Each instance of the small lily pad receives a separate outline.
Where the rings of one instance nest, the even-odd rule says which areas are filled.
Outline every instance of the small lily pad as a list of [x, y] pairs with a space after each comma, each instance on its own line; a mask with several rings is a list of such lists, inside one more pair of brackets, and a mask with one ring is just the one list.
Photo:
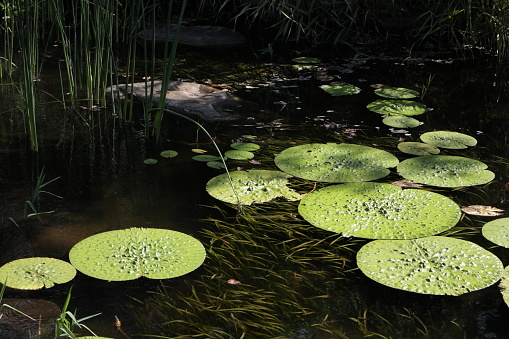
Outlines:
[[202, 153], [207, 153], [207, 151], [202, 149], [195, 149], [197, 148], [190, 150], [195, 153], [204, 154]]
[[226, 168], [223, 162], [219, 161], [209, 161], [205, 164], [209, 167], [216, 169], [224, 169]]
[[389, 287], [422, 294], [441, 295], [451, 295], [456, 296], [488, 287], [497, 282], [502, 276], [504, 269], [503, 265], [499, 258], [477, 244], [468, 241], [447, 237], [434, 236], [419, 239], [407, 240], [375, 240], [363, 246], [357, 254], [357, 264], [361, 271], [370, 278]]
[[298, 210], [302, 217], [313, 225], [337, 233], [341, 233], [345, 236], [352, 236], [373, 239], [409, 239], [434, 235], [452, 228], [459, 220], [461, 216], [460, 207], [450, 199], [437, 193], [416, 189], [403, 189], [395, 185], [382, 183], [365, 182], [361, 183], [351, 183], [334, 185], [319, 189], [303, 197], [299, 205]]
[[166, 279], [181, 276], [190, 272], [201, 266], [205, 258], [205, 249], [200, 241], [184, 233], [166, 229], [146, 228], [128, 228], [130, 229], [119, 230], [100, 233], [84, 239], [76, 244], [69, 252], [69, 258], [74, 267], [84, 274], [99, 279], [111, 281], [123, 281], [136, 279], [142, 276], [152, 279]]
[[337, 96], [354, 95], [360, 93], [361, 89], [353, 85], [345, 83], [341, 84], [331, 85], [323, 85], [319, 87], [322, 89], [333, 96]]
[[388, 99], [386, 100], [378, 100], [371, 103], [367, 105], [367, 108], [373, 112], [385, 115], [397, 115], [410, 116], [419, 115], [424, 113], [428, 110], [424, 104], [409, 100], [396, 100]]
[[178, 154], [178, 152], [173, 150], [165, 150], [160, 153], [161, 157], [166, 158], [172, 158], [177, 156]]
[[413, 90], [405, 88], [388, 86], [384, 86], [380, 88], [377, 88], [374, 92], [378, 95], [382, 97], [393, 99], [411, 99], [419, 96], [420, 95], [418, 91]]
[[215, 161], [217, 161], [221, 159], [219, 156], [212, 155], [208, 155], [202, 154], [201, 155], [197, 155], [192, 157], [193, 160], [204, 162]]
[[319, 63], [322, 61], [318, 58], [310, 57], [297, 57], [292, 59], [293, 62], [301, 64], [314, 64]]
[[42, 257], [34, 257], [15, 260], [6, 264], [0, 268], [0, 282], [6, 282], [7, 287], [26, 290], [35, 290], [43, 288], [50, 288], [57, 284], [65, 283], [73, 279], [76, 274], [75, 268], [67, 262], [58, 259]]
[[234, 143], [229, 146], [232, 148], [238, 150], [251, 151], [255, 151], [261, 148], [260, 147], [258, 144], [245, 142], [237, 142], [239, 143]]
[[507, 306], [509, 306], [509, 266], [505, 267], [503, 275], [501, 280], [499, 284], [499, 286], [503, 299]]
[[149, 158], [147, 160], [146, 158], [143, 162], [146, 164], [150, 165], [157, 164], [158, 162], [158, 160], [157, 159]]
[[483, 216], [487, 216], [491, 217], [503, 215], [504, 214], [504, 210], [492, 206], [478, 205], [469, 205], [471, 206], [466, 206], [462, 208], [462, 211], [467, 214], [474, 215]]
[[455, 187], [479, 185], [487, 183], [495, 178], [495, 173], [485, 169], [489, 166], [478, 160], [457, 156], [435, 155], [424, 155], [419, 157], [403, 160], [397, 167], [398, 173], [405, 178], [428, 185], [443, 187]]
[[228, 158], [236, 160], [246, 160], [251, 159], [255, 156], [254, 155], [252, 152], [243, 150], [229, 150], [225, 152], [224, 155]]
[[428, 132], [421, 135], [420, 138], [423, 142], [433, 145], [437, 147], [452, 149], [464, 149], [470, 146], [474, 146], [477, 144], [477, 140], [473, 137], [462, 133], [449, 131], [435, 131], [431, 132]]
[[414, 128], [420, 126], [421, 124], [419, 120], [410, 117], [404, 116], [390, 116], [385, 118], [381, 121], [386, 125], [396, 128]]
[[425, 143], [415, 142], [402, 142], [397, 145], [398, 149], [403, 152], [408, 154], [417, 155], [435, 155], [440, 153], [440, 149], [434, 146]]
[[[291, 201], [300, 199], [301, 195], [295, 191], [287, 187], [289, 175], [280, 171], [260, 170], [250, 170], [248, 171], [236, 171], [230, 173], [232, 182], [241, 204], [249, 205], [255, 203], [262, 203], [270, 201], [276, 198], [281, 197]], [[237, 197], [233, 191], [228, 175], [224, 173], [209, 180], [206, 186], [207, 192], [213, 197], [222, 201], [235, 204], [238, 203]]]
[[499, 218], [486, 223], [482, 228], [482, 234], [485, 238], [498, 245], [504, 247], [509, 248], [509, 218]]
[[329, 182], [355, 182], [375, 180], [387, 176], [390, 172], [389, 167], [394, 167], [400, 162], [395, 156], [388, 152], [375, 148], [366, 146], [351, 144], [339, 144], [333, 143], [321, 144], [316, 143], [296, 146], [286, 149], [276, 156], [274, 161], [277, 167], [286, 172], [294, 176], [310, 180]]

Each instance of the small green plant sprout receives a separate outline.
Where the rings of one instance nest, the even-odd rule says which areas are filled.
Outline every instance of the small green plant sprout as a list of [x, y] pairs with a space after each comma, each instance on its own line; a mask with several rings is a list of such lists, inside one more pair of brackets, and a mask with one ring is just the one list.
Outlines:
[[[24, 218], [28, 218], [32, 216], [36, 216], [39, 217], [39, 215], [44, 214], [52, 213], [55, 211], [40, 212], [36, 206], [41, 194], [44, 193], [48, 194], [57, 198], [61, 199], [63, 198], [59, 196], [43, 189], [44, 188], [51, 183], [59, 179], [60, 177], [55, 178], [49, 181], [45, 182], [45, 178], [44, 167], [40, 173], [37, 180], [32, 196], [31, 200], [26, 200], [24, 204]], [[29, 207], [34, 213], [28, 213]]]
[[351, 84], [345, 83], [332, 83], [334, 84], [327, 85], [323, 85], [319, 86], [321, 89], [330, 94], [333, 96], [337, 96], [354, 95], [360, 93], [361, 89]]
[[477, 144], [477, 140], [473, 137], [462, 133], [449, 131], [434, 131], [432, 132], [428, 132], [421, 135], [420, 139], [424, 142], [437, 147], [452, 149], [465, 149], [470, 146], [474, 146]]
[[75, 268], [70, 264], [64, 261], [58, 259], [42, 257], [35, 257], [31, 258], [25, 258], [12, 261], [0, 267], [0, 281], [6, 281], [8, 287], [26, 290], [35, 290], [43, 288], [50, 288], [57, 284], [65, 283], [73, 279], [76, 274]]
[[376, 95], [387, 98], [392, 99], [411, 99], [415, 98], [419, 96], [419, 92], [411, 89], [406, 88], [387, 86], [385, 85], [376, 89], [374, 92]]
[[425, 143], [417, 142], [402, 142], [397, 145], [398, 149], [403, 152], [408, 154], [417, 155], [435, 155], [440, 153], [440, 149], [434, 146]]
[[314, 226], [346, 236], [352, 236], [371, 239], [409, 239], [423, 237], [438, 234], [451, 228], [457, 224], [461, 216], [461, 211], [459, 206], [449, 198], [437, 193], [418, 189], [403, 189], [395, 185], [382, 183], [365, 182], [361, 183], [350, 183], [334, 185], [319, 189], [303, 197], [298, 207], [298, 211], [303, 218]]
[[298, 200], [302, 197], [299, 193], [287, 187], [288, 179], [292, 176], [281, 171], [261, 170], [250, 170], [246, 171], [235, 171], [230, 174], [233, 190], [229, 178], [226, 174], [222, 174], [210, 179], [206, 186], [206, 190], [212, 197], [225, 202], [234, 204], [237, 203], [237, 197], [234, 193], [235, 189], [241, 204], [248, 205], [255, 203], [263, 203], [281, 197], [291, 201]]
[[405, 178], [423, 184], [441, 187], [456, 187], [480, 185], [490, 182], [495, 178], [495, 174], [491, 171], [487, 170], [487, 165], [480, 161], [464, 157], [443, 155], [425, 155], [408, 159], [403, 161], [397, 166], [397, 170], [400, 175]]
[[482, 234], [485, 238], [494, 243], [505, 248], [509, 248], [509, 218], [500, 218], [487, 222], [482, 228]]
[[311, 180], [327, 182], [357, 182], [374, 180], [382, 178], [386, 176], [390, 173], [389, 167], [395, 167], [400, 162], [395, 156], [388, 152], [375, 148], [366, 146], [351, 144], [341, 144], [331, 143], [323, 144], [315, 143], [296, 146], [286, 149], [276, 156], [274, 161], [277, 167], [283, 171], [296, 177]]
[[357, 264], [361, 271], [370, 278], [384, 285], [394, 288], [416, 293], [438, 295], [451, 295], [456, 296], [485, 288], [492, 285], [501, 279], [504, 269], [501, 260], [490, 252], [475, 243], [454, 238], [435, 236], [420, 239], [404, 240], [377, 240], [370, 242], [362, 247], [357, 254]]
[[411, 116], [420, 115], [427, 112], [428, 110], [424, 104], [409, 100], [404, 100], [388, 99], [386, 100], [378, 100], [371, 103], [367, 105], [368, 109], [376, 113], [384, 115], [396, 115]]
[[143, 276], [152, 279], [165, 279], [179, 277], [195, 270], [204, 262], [206, 254], [205, 249], [200, 241], [184, 233], [166, 229], [146, 228], [131, 228], [127, 229], [105, 232], [94, 235], [79, 242], [70, 250], [69, 257], [71, 263], [82, 273], [95, 278], [110, 281], [120, 281], [133, 280]]

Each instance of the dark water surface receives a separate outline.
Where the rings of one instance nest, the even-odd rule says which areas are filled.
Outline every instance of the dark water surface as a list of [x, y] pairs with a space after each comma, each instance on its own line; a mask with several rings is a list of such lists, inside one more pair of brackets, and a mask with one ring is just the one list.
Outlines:
[[[40, 152], [34, 155], [28, 148], [22, 115], [17, 108], [20, 99], [16, 91], [5, 85], [0, 88], [2, 106], [0, 113], [0, 206], [2, 214], [2, 229], [0, 241], [0, 265], [22, 257], [45, 256], [68, 260], [67, 252], [77, 242], [95, 233], [131, 227], [153, 227], [173, 229], [194, 235], [205, 225], [197, 219], [208, 217], [211, 211], [203, 206], [217, 203], [204, 190], [206, 182], [220, 172], [192, 159], [191, 148], [204, 148], [213, 153], [211, 142], [188, 122], [168, 117], [161, 142], [146, 141], [140, 123], [122, 124], [108, 108], [93, 112], [68, 113], [58, 102], [39, 105], [38, 115]], [[215, 82], [228, 82], [238, 88], [237, 94], [255, 104], [260, 109], [235, 112], [245, 117], [239, 121], [204, 124], [223, 150], [227, 150], [230, 142], [245, 134], [254, 135], [263, 145], [342, 141], [377, 145], [397, 155], [400, 160], [406, 157], [395, 148], [399, 140], [414, 141], [425, 131], [445, 129], [469, 134], [478, 138], [478, 146], [465, 151], [463, 155], [485, 161], [496, 174], [494, 182], [483, 188], [471, 189], [477, 194], [455, 193], [460, 205], [485, 204], [505, 209], [509, 208], [504, 185], [507, 181], [509, 122], [509, 101], [507, 93], [507, 76], [489, 62], [425, 58], [421, 59], [383, 58], [328, 60], [323, 73], [335, 78], [325, 81], [316, 78], [316, 72], [295, 70], [289, 65], [272, 65], [253, 63], [251, 73], [255, 78], [240, 80], [245, 74], [233, 67], [235, 60], [217, 56], [210, 61], [219, 65], [214, 78], [206, 75], [207, 68], [199, 64], [181, 63], [192, 71], [181, 72], [199, 79], [210, 77]], [[130, 324], [128, 306], [131, 297], [142, 299], [160, 283], [144, 278], [133, 281], [108, 283], [79, 274], [72, 282], [46, 290], [29, 292], [7, 291], [6, 296], [13, 298], [25, 297], [46, 299], [61, 305], [72, 285], [71, 310], [77, 309], [78, 318], [101, 312], [100, 316], [86, 323], [100, 335], [121, 338], [112, 325], [115, 314], [120, 317], [126, 330], [138, 331]], [[459, 297], [440, 297], [413, 295], [408, 298], [408, 305], [436, 300], [438, 304], [451, 306], [435, 316], [438, 322], [445, 318], [464, 326], [467, 338], [506, 338], [509, 332], [508, 311], [496, 286]], [[434, 110], [417, 118], [425, 124], [406, 133], [391, 130], [381, 123], [382, 118], [364, 107], [377, 98], [370, 84], [383, 84], [426, 91], [422, 101]], [[60, 178], [45, 188], [63, 199], [41, 194], [39, 210], [54, 212], [41, 216], [43, 223], [35, 218], [23, 219], [23, 201], [30, 199], [35, 181], [43, 167], [48, 180]], [[370, 287], [366, 292], [366, 299], [389, 308], [393, 305], [404, 306], [408, 294], [384, 287], [364, 279], [363, 283]], [[335, 80], [345, 81], [362, 88], [361, 94], [345, 97], [332, 97], [317, 87]], [[52, 75], [42, 75], [40, 88], [58, 96], [58, 83]], [[505, 250], [479, 239], [480, 243], [492, 249], [507, 266], [509, 257]], [[163, 159], [157, 155], [166, 148], [179, 151], [177, 158]], [[487, 218], [470, 217], [465, 222], [479, 229]], [[153, 166], [142, 163], [145, 158], [159, 158], [159, 163]], [[195, 272], [170, 282], [177, 284], [200, 273]], [[40, 102], [52, 101], [40, 91]], [[196, 57], [196, 52], [189, 52], [188, 61]], [[16, 220], [20, 228], [13, 225], [7, 218]], [[264, 168], [274, 168], [273, 164], [263, 164]], [[245, 169], [257, 166], [245, 163]]]

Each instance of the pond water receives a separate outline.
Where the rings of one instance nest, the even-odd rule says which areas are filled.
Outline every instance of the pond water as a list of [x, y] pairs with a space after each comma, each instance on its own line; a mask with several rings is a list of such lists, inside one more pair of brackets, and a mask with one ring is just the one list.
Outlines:
[[[459, 190], [434, 189], [451, 197], [461, 206], [479, 204], [508, 209], [507, 180], [509, 121], [509, 100], [505, 73], [487, 58], [483, 62], [425, 56], [418, 58], [385, 57], [324, 60], [325, 66], [318, 70], [296, 70], [289, 59], [274, 63], [255, 61], [238, 62], [239, 57], [189, 50], [180, 54], [175, 76], [199, 79], [211, 78], [213, 82], [230, 84], [238, 90], [234, 93], [250, 102], [247, 109], [239, 108], [240, 120], [227, 122], [202, 122], [224, 152], [231, 142], [250, 134], [262, 147], [254, 159], [261, 163], [233, 162], [232, 167], [274, 169], [273, 154], [292, 145], [310, 142], [344, 142], [378, 146], [404, 159], [405, 155], [395, 148], [399, 140], [414, 141], [425, 131], [446, 129], [468, 134], [478, 138], [478, 146], [454, 153], [485, 161], [496, 174], [495, 181], [485, 186]], [[2, 233], [0, 241], [0, 265], [21, 257], [44, 256], [68, 260], [68, 252], [75, 243], [95, 233], [132, 227], [153, 227], [177, 230], [202, 238], [206, 249], [210, 241], [201, 231], [215, 229], [213, 223], [201, 219], [235, 217], [236, 210], [212, 199], [205, 191], [206, 181], [222, 172], [191, 159], [195, 154], [190, 149], [201, 148], [214, 152], [211, 142], [189, 122], [172, 117], [166, 117], [162, 140], [157, 144], [144, 137], [141, 123], [123, 124], [107, 109], [70, 113], [46, 94], [60, 95], [57, 65], [48, 63], [41, 76], [38, 114], [40, 149], [37, 155], [29, 151], [22, 115], [16, 107], [20, 99], [17, 91], [7, 84], [0, 87], [3, 108], [0, 112], [0, 200], [2, 215]], [[371, 331], [390, 337], [403, 337], [396, 323], [387, 324], [380, 318], [386, 314], [407, 314], [393, 321], [415, 317], [432, 333], [443, 331], [445, 337], [455, 337], [460, 333], [468, 338], [504, 338], [509, 330], [507, 319], [509, 313], [497, 286], [458, 297], [425, 296], [394, 290], [371, 281], [356, 271], [354, 262], [346, 265], [349, 283], [357, 286], [350, 297], [374, 312], [366, 322]], [[123, 328], [133, 339], [155, 330], [141, 326], [151, 323], [132, 310], [140, 305], [131, 298], [145, 301], [162, 283], [144, 278], [125, 282], [104, 282], [79, 274], [71, 282], [42, 291], [24, 292], [7, 290], [6, 298], [42, 298], [62, 305], [72, 286], [71, 310], [77, 309], [78, 318], [97, 313], [101, 315], [86, 322], [98, 335], [123, 338], [112, 326], [115, 315], [122, 320]], [[424, 124], [408, 131], [394, 130], [382, 124], [380, 116], [366, 109], [366, 105], [379, 98], [373, 93], [373, 83], [416, 89], [424, 94], [421, 101], [434, 110], [417, 118]], [[338, 306], [332, 298], [338, 292], [330, 291], [328, 310], [324, 310], [315, 317], [329, 314], [333, 324], [350, 338], [362, 337], [363, 310], [349, 306], [350, 317], [358, 320], [340, 319], [334, 313]], [[506, 266], [509, 261], [508, 252], [482, 239], [479, 228], [491, 218], [465, 216], [457, 227], [459, 236], [479, 243], [499, 256]], [[42, 193], [38, 205], [39, 211], [52, 212], [37, 218], [23, 219], [23, 204], [31, 197], [34, 185], [43, 168], [47, 181], [59, 177], [44, 189], [63, 198]], [[162, 282], [175, 298], [179, 289], [185, 291], [205, 273], [201, 268], [190, 274]], [[318, 87], [333, 81], [344, 81], [362, 88], [358, 95], [333, 97]], [[304, 322], [293, 331], [294, 338], [335, 338], [324, 331], [315, 332]], [[160, 159], [159, 152], [166, 149], [178, 150], [179, 156], [169, 159]], [[362, 241], [343, 239], [341, 243], [357, 248]], [[156, 165], [143, 164], [145, 158], [159, 158]], [[318, 231], [316, 241], [327, 239], [328, 235]], [[393, 172], [383, 183], [400, 178]], [[305, 291], [311, 299], [315, 290], [309, 286]], [[275, 272], [283, 262], [277, 262], [270, 270]], [[263, 221], [263, 210], [254, 215]], [[246, 271], [256, 272], [256, 267], [246, 267]], [[175, 331], [171, 336], [186, 335]], [[267, 209], [279, 209], [277, 204]], [[425, 332], [415, 337], [427, 337]], [[324, 269], [315, 264], [316, 271]]]

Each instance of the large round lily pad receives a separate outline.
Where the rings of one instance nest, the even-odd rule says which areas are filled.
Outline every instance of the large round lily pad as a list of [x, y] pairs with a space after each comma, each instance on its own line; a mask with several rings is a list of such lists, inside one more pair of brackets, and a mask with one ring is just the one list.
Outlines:
[[50, 288], [57, 284], [66, 283], [74, 278], [76, 274], [75, 268], [67, 262], [55, 258], [37, 257], [25, 258], [12, 261], [0, 267], [0, 281], [3, 285], [4, 281], [8, 287], [26, 290], [35, 290], [43, 288]]
[[70, 261], [79, 271], [94, 278], [112, 281], [119, 281], [132, 280], [143, 276], [153, 279], [166, 279], [181, 276], [190, 272], [201, 266], [205, 258], [205, 250], [200, 241], [184, 233], [166, 229], [144, 228], [131, 228], [127, 229], [105, 232], [94, 235], [79, 242], [70, 250], [69, 255]]
[[415, 142], [402, 142], [397, 145], [398, 149], [403, 152], [408, 154], [417, 155], [435, 155], [440, 153], [440, 149], [434, 146], [425, 143]]
[[504, 247], [509, 248], [509, 218], [499, 218], [486, 223], [482, 228], [482, 234], [485, 238], [498, 245]]
[[363, 182], [365, 183], [351, 183], [334, 185], [323, 188], [304, 196], [299, 205], [298, 210], [302, 217], [313, 225], [334, 232], [341, 233], [345, 236], [351, 236], [374, 239], [408, 239], [434, 235], [452, 228], [459, 220], [461, 216], [460, 207], [450, 199], [437, 193], [416, 189], [403, 189], [395, 185], [382, 183]]
[[267, 202], [279, 197], [282, 197], [288, 200], [299, 200], [302, 196], [295, 191], [287, 187], [288, 179], [290, 175], [279, 171], [263, 170], [251, 170], [247, 171], [238, 171], [230, 172], [231, 178], [237, 197], [233, 190], [227, 173], [222, 174], [210, 179], [206, 186], [207, 192], [213, 197], [219, 200], [230, 203], [238, 204], [237, 195], [241, 204], [247, 205], [255, 203], [262, 203]]
[[474, 146], [477, 144], [477, 140], [473, 137], [462, 133], [449, 131], [435, 131], [422, 134], [420, 137], [423, 142], [430, 144], [437, 147], [452, 149], [464, 149], [470, 146]]
[[424, 104], [409, 100], [404, 100], [389, 99], [385, 100], [378, 100], [370, 103], [366, 107], [373, 112], [385, 115], [399, 115], [410, 116], [419, 115], [424, 113], [428, 110]]
[[388, 86], [384, 86], [380, 88], [379, 88], [374, 91], [377, 95], [387, 98], [396, 99], [411, 99], [419, 96], [419, 92], [417, 91], [406, 88]]
[[296, 146], [284, 150], [275, 157], [275, 164], [282, 170], [294, 176], [310, 180], [329, 182], [357, 182], [375, 180], [387, 176], [390, 172], [388, 168], [395, 166], [400, 162], [395, 156], [388, 152], [371, 147], [351, 144], [338, 144], [334, 143], [320, 144], [316, 143]]
[[442, 187], [455, 187], [479, 185], [487, 183], [494, 179], [495, 173], [485, 169], [489, 166], [478, 160], [458, 156], [436, 155], [425, 155], [402, 161], [397, 167], [399, 174], [405, 178], [424, 184]]
[[362, 272], [370, 278], [384, 285], [394, 288], [423, 294], [442, 295], [459, 295], [488, 287], [500, 280], [503, 273], [503, 265], [499, 258], [480, 246], [471, 242], [454, 238], [433, 236], [425, 238], [409, 240], [377, 240], [364, 245], [357, 254], [357, 263]]

